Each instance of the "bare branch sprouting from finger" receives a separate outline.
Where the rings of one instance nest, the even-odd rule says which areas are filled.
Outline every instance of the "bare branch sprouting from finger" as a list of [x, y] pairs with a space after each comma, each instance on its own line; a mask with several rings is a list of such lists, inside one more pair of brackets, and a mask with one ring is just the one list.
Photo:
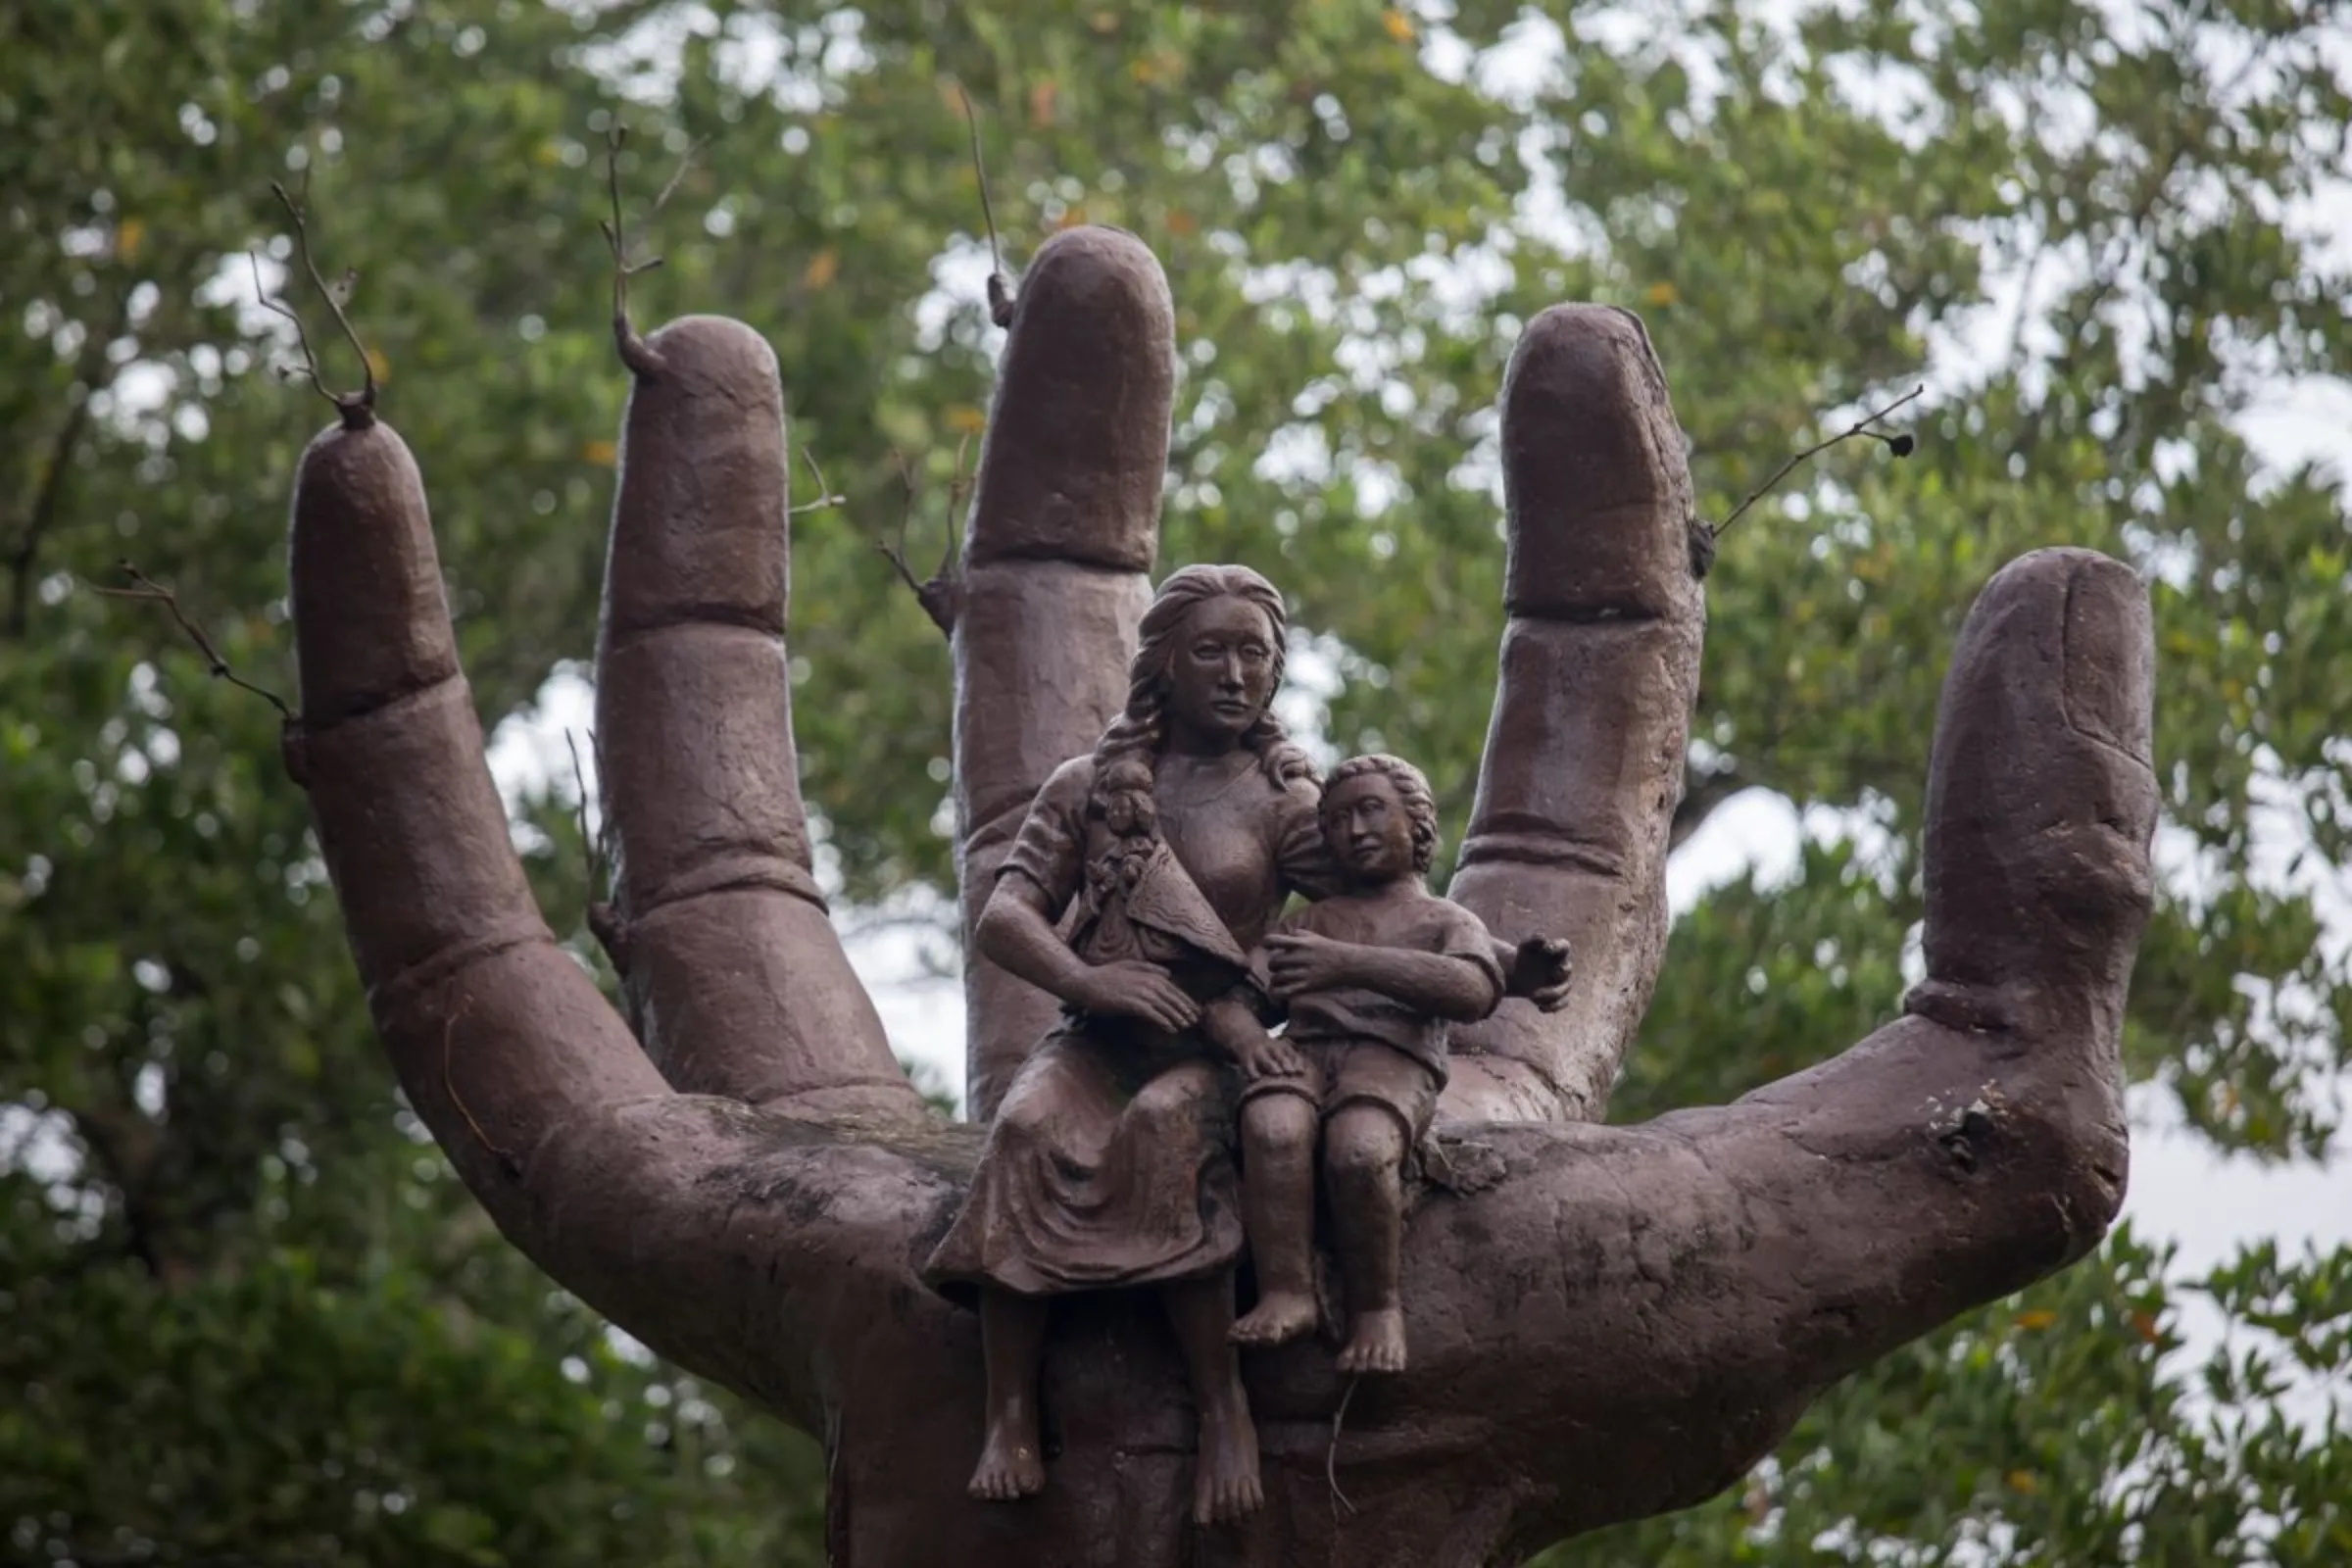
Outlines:
[[902, 502], [895, 541], [889, 538], [877, 539], [876, 548], [889, 562], [908, 588], [919, 596], [920, 585], [907, 564], [905, 547], [917, 494], [917, 486], [912, 470], [904, 454], [894, 449], [891, 458], [898, 471], [902, 492]]
[[999, 327], [1009, 327], [1014, 304], [1009, 280], [1004, 272], [998, 232], [995, 224], [974, 102], [959, 80], [955, 83], [966, 117], [972, 162], [990, 246], [992, 267], [987, 282], [987, 296], [991, 320]]
[[205, 661], [210, 674], [265, 700], [276, 710], [283, 724], [291, 726], [299, 720], [287, 703], [271, 691], [237, 676], [203, 629], [186, 615], [173, 590], [149, 576], [126, 559], [117, 564], [130, 586], [115, 589], [92, 584], [92, 591], [106, 597], [161, 604]]
[[787, 515], [794, 516], [846, 504], [847, 497], [832, 490], [811, 449], [804, 447], [800, 453], [810, 468], [817, 487], [817, 498], [788, 509]]
[[[632, 276], [661, 268], [664, 259], [659, 255], [631, 264], [621, 196], [618, 158], [627, 137], [627, 127], [616, 120], [608, 130], [607, 171], [611, 217], [599, 222], [612, 257], [612, 327], [617, 351], [624, 364], [636, 374], [649, 376], [661, 373], [662, 359], [633, 328], [628, 316], [628, 282]], [[677, 167], [648, 209], [648, 218], [659, 214], [682, 182], [697, 153], [707, 144], [708, 137], [692, 141], [681, 155]]]
[[[611, 816], [604, 815], [592, 835], [588, 819], [588, 786], [575, 737], [567, 727], [564, 735], [575, 778], [577, 823], [583, 846], [586, 898], [586, 920], [591, 931], [618, 972], [627, 974], [625, 932], [610, 895], [611, 838]], [[599, 757], [600, 780], [604, 769], [594, 730], [589, 731], [590, 752]]]
[[[609, 860], [609, 826], [602, 825], [592, 834], [588, 817], [588, 786], [575, 734], [568, 728], [564, 732], [575, 778], [577, 823], [582, 840], [589, 896], [594, 899], [603, 883]], [[590, 745], [594, 750], [596, 738], [591, 730]]]
[[347, 269], [335, 285], [328, 284], [318, 267], [308, 236], [307, 214], [300, 200], [275, 180], [270, 186], [292, 225], [297, 258], [362, 365], [363, 385], [356, 393], [336, 393], [325, 384], [318, 360], [298, 313], [282, 300], [271, 296], [263, 281], [258, 257], [248, 252], [253, 268], [258, 304], [293, 324], [303, 360], [298, 372], [336, 410], [346, 429], [364, 429], [373, 422], [377, 388], [373, 359], [352, 323], [346, 308], [358, 283], [357, 269]]
[[248, 256], [253, 270], [257, 301], [262, 307], [292, 324], [301, 354], [301, 364], [297, 367], [279, 367], [280, 373], [289, 376], [299, 374], [341, 414], [343, 404], [324, 384], [300, 316], [282, 301], [270, 295], [261, 271], [259, 255], [249, 251]]
[[1875, 425], [1896, 411], [1925, 395], [1924, 382], [1902, 397], [1867, 415], [1856, 423], [1792, 455], [1761, 485], [1747, 495], [1722, 522], [1714, 525], [1707, 531], [1717, 538], [1795, 468], [1818, 454], [1848, 439], [1865, 436], [1885, 444], [1896, 459], [1908, 457], [1916, 448], [1916, 438], [1908, 431], [1889, 433], [1875, 429]]
[[876, 550], [886, 558], [932, 621], [944, 633], [952, 635], [960, 606], [960, 580], [955, 568], [956, 546], [956, 516], [971, 485], [963, 469], [969, 436], [958, 447], [955, 475], [951, 483], [947, 545], [938, 570], [928, 579], [917, 580], [908, 564], [905, 547], [920, 491], [913, 471], [903, 453], [894, 451], [891, 456], [898, 469], [902, 493], [902, 504], [894, 538], [887, 536], [876, 539]]
[[937, 580], [950, 579], [960, 547], [966, 504], [976, 487], [977, 473], [967, 468], [966, 463], [971, 437], [968, 430], [959, 440], [949, 491], [949, 512], [941, 561], [934, 574]]
[[697, 154], [709, 143], [710, 136], [692, 139], [680, 155], [678, 164], [656, 197], [648, 212], [648, 218], [661, 214], [688, 172]]

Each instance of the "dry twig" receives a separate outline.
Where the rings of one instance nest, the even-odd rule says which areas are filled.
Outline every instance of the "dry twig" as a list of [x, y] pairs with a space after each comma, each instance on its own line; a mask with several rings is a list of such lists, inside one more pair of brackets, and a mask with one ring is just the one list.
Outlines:
[[991, 319], [998, 327], [1008, 327], [1012, 319], [1014, 302], [1009, 281], [1003, 270], [1000, 244], [989, 191], [975, 106], [969, 94], [959, 80], [954, 83], [965, 113], [972, 161], [990, 245], [992, 269], [987, 281], [987, 296]]
[[832, 491], [811, 450], [804, 446], [800, 453], [808, 466], [816, 482], [818, 493], [815, 499], [788, 509], [787, 515], [794, 516], [846, 504], [846, 496]]
[[520, 1177], [521, 1163], [513, 1152], [491, 1141], [457, 1090], [452, 1071], [455, 1027], [470, 1010], [472, 999], [469, 995], [461, 999], [460, 1004], [445, 1023], [443, 1071], [445, 1092], [452, 1105], [460, 1114], [482, 1147], [497, 1157], [509, 1178]]
[[918, 581], [906, 561], [906, 546], [918, 493], [916, 478], [904, 454], [894, 451], [891, 456], [898, 468], [903, 496], [895, 541], [887, 537], [876, 539], [876, 550], [886, 558], [936, 626], [951, 637], [960, 609], [961, 583], [955, 566], [958, 544], [957, 515], [973, 482], [966, 474], [965, 461], [969, 446], [968, 434], [958, 445], [955, 474], [951, 482], [947, 537], [939, 566], [930, 578]]
[[[599, 221], [613, 260], [612, 323], [616, 347], [623, 362], [634, 373], [649, 376], [660, 373], [662, 367], [660, 357], [635, 330], [628, 317], [628, 284], [630, 277], [661, 268], [664, 259], [658, 255], [633, 264], [628, 261], [628, 239], [622, 206], [618, 158], [628, 134], [626, 126], [615, 120], [608, 130], [607, 171], [611, 218]], [[676, 168], [648, 210], [649, 219], [659, 214], [679, 186], [708, 138], [698, 138], [685, 149]]]
[[[612, 821], [608, 814], [601, 819], [593, 835], [590, 831], [587, 813], [588, 787], [576, 741], [571, 731], [566, 728], [565, 739], [573, 768], [578, 795], [576, 813], [583, 846], [586, 898], [586, 923], [618, 973], [627, 974], [628, 955], [625, 926], [612, 900], [599, 891], [610, 892], [612, 856]], [[594, 730], [589, 732], [591, 753], [599, 759], [600, 783], [604, 765]]]
[[1326, 1473], [1327, 1483], [1333, 1502], [1333, 1517], [1335, 1525], [1339, 1522], [1343, 1507], [1349, 1516], [1357, 1511], [1340, 1488], [1336, 1472], [1337, 1454], [1347, 1411], [1361, 1379], [1359, 1374], [1350, 1378], [1333, 1417], [1331, 1440], [1327, 1451]]
[[173, 590], [150, 577], [125, 559], [118, 566], [131, 585], [122, 589], [92, 585], [93, 591], [106, 597], [161, 604], [207, 662], [210, 675], [265, 699], [277, 710], [283, 723], [293, 725], [297, 715], [279, 696], [235, 674], [206, 633], [185, 614]]
[[1853, 437], [1866, 436], [1884, 443], [1896, 458], [1908, 457], [1916, 448], [1915, 438], [1908, 431], [1890, 434], [1872, 428], [1875, 424], [1899, 409], [1923, 396], [1926, 389], [1923, 384], [1884, 408], [1867, 415], [1853, 425], [1791, 456], [1760, 486], [1751, 492], [1725, 519], [1708, 530], [1711, 536], [1719, 538], [1726, 529], [1797, 466], [1825, 450]]
[[297, 257], [359, 360], [363, 370], [363, 386], [358, 392], [338, 394], [326, 386], [299, 316], [281, 300], [273, 300], [263, 286], [258, 260], [253, 258], [257, 295], [262, 305], [293, 323], [304, 358], [303, 372], [317, 391], [334, 406], [347, 428], [362, 429], [372, 423], [377, 390], [372, 360], [344, 308], [359, 278], [356, 270], [346, 270], [339, 287], [329, 287], [318, 267], [309, 241], [306, 210], [281, 182], [271, 181], [270, 190], [285, 211], [293, 227]]

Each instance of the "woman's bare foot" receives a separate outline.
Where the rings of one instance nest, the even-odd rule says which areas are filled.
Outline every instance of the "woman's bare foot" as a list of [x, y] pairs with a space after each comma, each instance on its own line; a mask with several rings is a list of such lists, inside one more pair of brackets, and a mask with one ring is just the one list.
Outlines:
[[1235, 1323], [1228, 1336], [1234, 1344], [1254, 1347], [1269, 1347], [1281, 1345], [1311, 1331], [1318, 1321], [1318, 1309], [1312, 1297], [1294, 1292], [1277, 1291], [1264, 1295], [1253, 1309]]
[[1263, 1503], [1257, 1442], [1243, 1391], [1237, 1383], [1228, 1397], [1202, 1410], [1200, 1425], [1200, 1450], [1197, 1464], [1194, 1519], [1202, 1526], [1231, 1522], [1258, 1509]]
[[1338, 1357], [1338, 1369], [1347, 1373], [1395, 1373], [1406, 1369], [1404, 1327], [1400, 1307], [1392, 1306], [1355, 1313], [1349, 1339]]
[[1045, 1481], [1041, 1447], [1034, 1415], [1022, 1412], [997, 1414], [990, 1421], [982, 1454], [967, 1488], [970, 1496], [982, 1500], [1010, 1501], [1042, 1491]]

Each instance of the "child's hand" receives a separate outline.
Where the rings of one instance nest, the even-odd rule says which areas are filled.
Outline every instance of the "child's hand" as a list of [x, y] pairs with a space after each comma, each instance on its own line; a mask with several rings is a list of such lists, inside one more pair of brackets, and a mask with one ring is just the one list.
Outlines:
[[1351, 983], [1354, 971], [1351, 960], [1355, 947], [1306, 932], [1271, 935], [1265, 943], [1272, 993], [1280, 1001], [1298, 994], [1335, 989]]
[[1546, 1012], [1556, 1011], [1565, 1004], [1574, 972], [1570, 945], [1565, 939], [1531, 937], [1520, 943], [1510, 958], [1505, 995], [1525, 998]]
[[1307, 1065], [1296, 1048], [1285, 1039], [1269, 1035], [1260, 1030], [1253, 1039], [1246, 1039], [1236, 1044], [1235, 1054], [1245, 1076], [1252, 1081], [1275, 1077], [1294, 1077], [1305, 1075]]

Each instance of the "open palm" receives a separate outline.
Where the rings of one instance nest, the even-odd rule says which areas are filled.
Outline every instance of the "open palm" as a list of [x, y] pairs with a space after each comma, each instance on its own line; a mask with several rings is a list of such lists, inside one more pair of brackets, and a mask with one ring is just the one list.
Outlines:
[[[393, 430], [357, 411], [312, 445], [297, 484], [292, 570], [303, 687], [301, 765], [375, 1020], [410, 1099], [501, 1229], [553, 1276], [648, 1345], [819, 1436], [828, 1446], [829, 1531], [845, 1563], [1507, 1562], [1574, 1532], [1695, 1501], [1736, 1480], [1829, 1383], [1877, 1354], [2082, 1254], [2115, 1215], [2126, 1166], [2116, 1050], [2126, 983], [2148, 899], [2150, 651], [2144, 591], [2127, 567], [2085, 551], [2037, 552], [1987, 586], [1963, 630], [1938, 714], [1928, 798], [1926, 976], [1897, 1019], [1840, 1056], [1736, 1102], [1624, 1128], [1594, 1124], [1649, 997], [1666, 932], [1663, 872], [1704, 627], [1681, 436], [1641, 324], [1620, 311], [1563, 306], [1529, 324], [1502, 397], [1511, 553], [1494, 726], [1452, 894], [1507, 940], [1556, 934], [1575, 944], [1575, 988], [1555, 1012], [1517, 1002], [1461, 1034], [1442, 1112], [1497, 1156], [1502, 1179], [1475, 1194], [1428, 1194], [1404, 1238], [1411, 1371], [1349, 1394], [1323, 1345], [1250, 1356], [1268, 1506], [1244, 1524], [1199, 1533], [1189, 1522], [1193, 1423], [1173, 1347], [1150, 1304], [1107, 1294], [1058, 1305], [1045, 1382], [1050, 1488], [1012, 1506], [964, 1495], [982, 1414], [976, 1319], [921, 1287], [916, 1271], [959, 1203], [979, 1133], [931, 1113], [901, 1073], [813, 884], [789, 719], [786, 446], [774, 356], [739, 322], [690, 317], [639, 345], [597, 661], [605, 803], [616, 832], [626, 1023], [549, 935], [515, 861], [454, 645], [417, 467]], [[1168, 300], [1156, 264], [1130, 236], [1074, 228], [1037, 256], [1012, 321], [954, 613], [960, 863], [968, 917], [1047, 771], [1091, 745], [1116, 705], [1153, 554], [1174, 362]], [[975, 960], [970, 978], [974, 1105], [984, 1112], [1053, 1015], [1051, 1000]]]

